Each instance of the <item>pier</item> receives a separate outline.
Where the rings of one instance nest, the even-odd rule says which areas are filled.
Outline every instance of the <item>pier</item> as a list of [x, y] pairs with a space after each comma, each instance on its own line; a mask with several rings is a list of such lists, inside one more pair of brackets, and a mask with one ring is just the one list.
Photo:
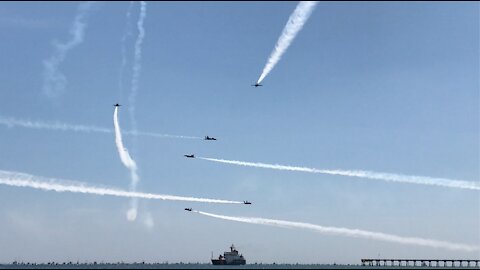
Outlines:
[[361, 265], [364, 266], [389, 267], [443, 267], [473, 267], [478, 268], [480, 265], [480, 260], [453, 260], [423, 259], [361, 259]]

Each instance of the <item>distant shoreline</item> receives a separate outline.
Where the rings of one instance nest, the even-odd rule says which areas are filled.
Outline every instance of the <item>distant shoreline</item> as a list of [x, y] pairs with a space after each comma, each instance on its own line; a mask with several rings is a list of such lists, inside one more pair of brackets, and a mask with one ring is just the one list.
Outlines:
[[452, 267], [402, 266], [389, 266], [385, 267], [381, 266], [363, 266], [359, 264], [276, 264], [256, 263], [237, 266], [216, 266], [209, 263], [95, 263], [97, 262], [89, 263], [66, 262], [59, 263], [52, 262], [48, 263], [20, 263], [0, 264], [0, 269], [480, 269], [480, 268], [470, 267]]

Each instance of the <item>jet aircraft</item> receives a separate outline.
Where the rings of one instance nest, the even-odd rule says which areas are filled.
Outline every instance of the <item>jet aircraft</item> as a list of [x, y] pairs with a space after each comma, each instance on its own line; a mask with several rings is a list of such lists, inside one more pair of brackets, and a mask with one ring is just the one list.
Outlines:
[[258, 83], [254, 83], [256, 84], [250, 85], [255, 87], [264, 86]]
[[205, 140], [217, 140], [217, 139], [213, 137], [205, 136]]
[[192, 209], [193, 208], [187, 208], [183, 209], [186, 211], [190, 211], [191, 213]]
[[252, 203], [248, 201], [244, 201], [244, 204], [252, 204]]
[[112, 106], [117, 107], [122, 106], [119, 104], [117, 103]]
[[183, 155], [187, 158], [195, 158], [194, 154], [190, 155]]

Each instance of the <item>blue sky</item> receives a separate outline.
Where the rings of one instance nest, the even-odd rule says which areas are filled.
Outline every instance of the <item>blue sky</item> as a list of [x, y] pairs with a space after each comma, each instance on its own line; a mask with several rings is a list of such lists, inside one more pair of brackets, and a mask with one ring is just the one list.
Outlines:
[[[131, 137], [124, 138], [139, 166], [141, 180], [138, 190], [165, 194], [253, 201], [252, 207], [173, 202], [141, 201], [138, 222], [128, 222], [124, 215], [130, 204], [127, 199], [56, 193], [2, 186], [0, 192], [0, 262], [19, 260], [39, 261], [60, 260], [208, 262], [211, 250], [217, 255], [234, 242], [250, 262], [359, 263], [361, 257], [474, 257], [478, 254], [403, 245], [217, 220], [186, 213], [182, 208], [187, 207], [228, 215], [254, 216], [360, 229], [480, 245], [480, 200], [478, 192], [435, 187], [231, 166], [183, 158], [183, 154], [194, 153], [201, 156], [332, 169], [356, 169], [479, 181], [479, 3], [343, 3], [321, 2], [280, 62], [257, 89], [249, 86], [256, 81], [296, 2], [148, 2], [139, 87], [136, 103], [136, 117], [138, 130], [192, 136], [216, 136], [216, 141], [138, 137], [135, 148]], [[22, 119], [63, 122], [112, 128], [113, 103], [127, 104], [136, 29], [126, 43], [128, 60], [125, 91], [119, 93], [118, 82], [121, 59], [121, 38], [125, 31], [128, 3], [99, 3], [90, 12], [83, 42], [70, 51], [59, 69], [68, 79], [66, 91], [54, 99], [43, 94], [43, 61], [53, 54], [52, 40], [65, 42], [79, 3], [1, 2], [0, 7], [0, 66], [0, 115]], [[112, 134], [92, 134], [0, 127], [0, 169], [128, 189], [129, 173], [120, 163]], [[131, 124], [125, 105], [119, 114], [122, 127], [129, 130]], [[142, 221], [149, 213], [154, 218], [154, 228], [147, 228]], [[137, 22], [139, 5], [136, 1], [132, 10], [132, 23]]]

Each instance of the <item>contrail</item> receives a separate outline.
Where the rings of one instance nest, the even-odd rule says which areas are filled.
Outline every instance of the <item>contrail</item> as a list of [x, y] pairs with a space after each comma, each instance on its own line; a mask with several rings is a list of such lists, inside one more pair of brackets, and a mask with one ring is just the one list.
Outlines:
[[[142, 45], [145, 34], [145, 30], [143, 25], [146, 15], [146, 5], [147, 5], [145, 1], [140, 1], [140, 14], [137, 22], [137, 26], [139, 33], [136, 40], [134, 48], [133, 71], [131, 85], [131, 91], [129, 100], [130, 104], [129, 110], [130, 114], [131, 124], [133, 132], [137, 132], [137, 128], [135, 116], [135, 101], [139, 86], [139, 80], [141, 69]], [[130, 220], [135, 220], [138, 207], [138, 200], [135, 198], [131, 200], [131, 208], [127, 215]], [[132, 191], [136, 191], [136, 186], [139, 181], [138, 177], [134, 178], [132, 174], [132, 179], [130, 189]], [[133, 144], [135, 151], [136, 141], [136, 137], [134, 137]]]
[[18, 127], [34, 129], [40, 129], [60, 131], [71, 131], [75, 132], [96, 133], [111, 133], [114, 132], [110, 129], [100, 127], [81, 125], [75, 125], [58, 122], [51, 122], [33, 121], [27, 120], [17, 119], [10, 117], [4, 117], [0, 116], [0, 124], [9, 127], [9, 128]]
[[[131, 183], [130, 184], [130, 190], [134, 192], [140, 179], [138, 175], [136, 162], [132, 159], [128, 151], [124, 145], [122, 139], [121, 131], [118, 120], [118, 108], [120, 107], [115, 107], [114, 114], [115, 143], [121, 160], [124, 165], [130, 172]], [[131, 203], [131, 208], [128, 210], [127, 215], [128, 220], [132, 221], [136, 219], [138, 206], [138, 198], [132, 198]]]
[[125, 31], [122, 37], [121, 42], [121, 64], [119, 72], [119, 96], [120, 96], [119, 100], [123, 99], [122, 98], [123, 93], [124, 73], [127, 64], [126, 47], [126, 42], [128, 38], [128, 37], [132, 35], [131, 28], [131, 12], [133, 5], [134, 1], [130, 1], [127, 11], [126, 16], [126, 24]]
[[401, 244], [423, 246], [435, 248], [441, 248], [451, 250], [456, 250], [472, 252], [480, 250], [478, 246], [453, 243], [449, 242], [415, 237], [405, 237], [391, 234], [387, 234], [378, 232], [374, 232], [357, 229], [352, 229], [337, 227], [328, 227], [307, 223], [278, 220], [250, 217], [238, 217], [218, 215], [195, 210], [192, 212], [207, 216], [220, 219], [246, 223], [272, 226], [286, 228], [290, 229], [295, 228], [312, 230], [321, 233], [331, 235], [337, 235], [376, 240], [381, 241], [397, 243]]
[[71, 38], [65, 43], [59, 43], [58, 41], [54, 41], [55, 52], [49, 59], [43, 61], [44, 71], [43, 93], [51, 98], [55, 98], [64, 92], [67, 82], [66, 76], [59, 70], [59, 66], [65, 59], [68, 52], [75, 47], [83, 42], [85, 30], [87, 26], [86, 20], [87, 20], [90, 10], [95, 3], [96, 2], [88, 1], [90, 2], [81, 3], [78, 7], [76, 16], [69, 32], [70, 32]]
[[301, 1], [291, 15], [280, 36], [264, 68], [262, 73], [257, 81], [258, 85], [266, 77], [278, 62], [291, 44], [298, 33], [303, 27], [305, 23], [308, 19], [315, 7], [318, 1]]
[[[24, 120], [7, 117], [0, 116], [0, 125], [6, 126], [10, 128], [15, 127], [21, 127], [25, 128], [50, 130], [61, 131], [86, 132], [84, 133], [114, 133], [114, 130], [106, 128], [93, 126], [79, 125], [70, 124], [58, 122], [48, 122], [36, 121]], [[136, 131], [138, 132], [130, 131], [126, 131], [122, 134], [129, 135], [133, 135], [150, 137], [161, 138], [193, 139], [203, 139], [203, 138], [194, 136], [190, 136], [174, 135], [149, 132]]]
[[165, 138], [170, 138], [189, 139], [203, 139], [202, 137], [192, 136], [175, 135], [165, 134], [154, 133], [150, 132], [132, 131], [127, 131], [123, 133], [129, 135], [135, 135], [152, 137]]
[[67, 180], [61, 180], [36, 176], [24, 173], [7, 171], [0, 170], [0, 184], [5, 185], [19, 187], [28, 187], [47, 191], [79, 193], [111, 196], [132, 198], [160, 200], [181, 201], [210, 203], [229, 204], [241, 204], [244, 202], [236, 201], [188, 197], [137, 192], [126, 191], [112, 188], [90, 186], [86, 184]]
[[128, 151], [124, 145], [123, 142], [119, 124], [118, 119], [118, 107], [115, 107], [114, 114], [114, 121], [115, 137], [115, 141], [117, 149], [119, 153], [120, 158], [125, 167], [133, 172], [132, 173], [132, 174], [136, 174], [137, 166], [135, 162], [131, 157]]
[[295, 171], [312, 173], [333, 175], [337, 175], [370, 179], [394, 182], [439, 186], [453, 188], [476, 190], [480, 190], [480, 183], [460, 180], [454, 180], [442, 178], [437, 178], [422, 176], [403, 175], [399, 174], [388, 173], [357, 170], [331, 170], [319, 169], [303, 167], [289, 166], [274, 164], [257, 163], [232, 160], [216, 159], [212, 158], [198, 157], [200, 159], [216, 162], [237, 165], [251, 167], [264, 168], [278, 170]]
[[135, 44], [134, 48], [133, 71], [131, 85], [131, 93], [129, 99], [130, 106], [129, 108], [132, 125], [132, 129], [135, 133], [136, 129], [135, 110], [135, 106], [136, 96], [138, 91], [139, 85], [139, 80], [141, 69], [142, 47], [143, 40], [145, 35], [145, 30], [143, 25], [146, 15], [146, 5], [147, 5], [145, 1], [140, 1], [140, 13], [139, 18], [137, 22], [137, 28], [139, 32]]

